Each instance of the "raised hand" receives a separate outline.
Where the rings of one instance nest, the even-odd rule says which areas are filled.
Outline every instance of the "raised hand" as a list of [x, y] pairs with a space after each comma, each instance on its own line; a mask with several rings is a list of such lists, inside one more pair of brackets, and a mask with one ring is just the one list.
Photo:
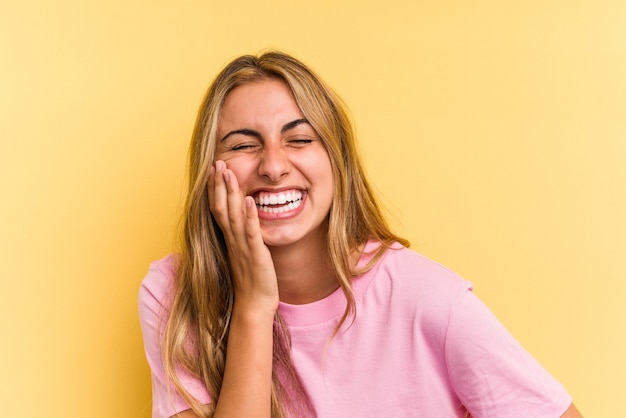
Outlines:
[[235, 298], [229, 331], [225, 370], [219, 398], [216, 403], [214, 418], [232, 417], [269, 418], [271, 414], [270, 400], [271, 396], [273, 337], [273, 323], [279, 300], [276, 275], [271, 255], [263, 240], [256, 206], [253, 198], [242, 194], [236, 177], [223, 161], [217, 161], [210, 171], [208, 186], [210, 209], [223, 232], [228, 250], [228, 257], [235, 294]]
[[269, 309], [273, 312], [278, 308], [278, 289], [275, 269], [269, 250], [263, 241], [256, 205], [252, 197], [244, 195], [241, 191], [235, 174], [227, 168], [225, 162], [218, 160], [211, 169], [209, 177], [208, 186], [210, 209], [223, 232], [227, 245], [229, 262], [235, 293], [235, 303], [238, 308], [251, 309]]

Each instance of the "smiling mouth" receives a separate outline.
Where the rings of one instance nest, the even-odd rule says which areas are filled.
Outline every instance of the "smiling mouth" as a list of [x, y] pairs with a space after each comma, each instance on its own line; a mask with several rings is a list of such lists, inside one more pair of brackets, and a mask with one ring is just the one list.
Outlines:
[[303, 192], [299, 190], [292, 190], [276, 193], [260, 192], [255, 195], [254, 198], [258, 210], [266, 213], [275, 214], [293, 210], [299, 207], [302, 203]]

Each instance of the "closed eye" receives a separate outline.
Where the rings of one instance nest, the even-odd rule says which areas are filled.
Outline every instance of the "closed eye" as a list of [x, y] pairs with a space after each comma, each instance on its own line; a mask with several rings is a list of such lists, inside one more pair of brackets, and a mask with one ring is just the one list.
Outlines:
[[248, 143], [243, 143], [241, 144], [236, 144], [230, 147], [229, 147], [231, 151], [243, 151], [252, 150], [256, 149], [259, 145], [258, 144]]
[[313, 139], [299, 138], [297, 139], [290, 139], [288, 142], [288, 144], [295, 146], [303, 146], [309, 144], [313, 142]]

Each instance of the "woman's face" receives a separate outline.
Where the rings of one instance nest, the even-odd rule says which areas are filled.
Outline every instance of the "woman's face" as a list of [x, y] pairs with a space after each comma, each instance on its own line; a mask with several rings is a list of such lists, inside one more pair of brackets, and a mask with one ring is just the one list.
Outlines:
[[324, 240], [327, 232], [327, 220], [334, 192], [334, 184], [330, 158], [322, 141], [304, 117], [287, 85], [280, 80], [264, 80], [239, 86], [230, 92], [226, 98], [220, 115], [215, 158], [226, 162], [227, 167], [235, 173], [242, 193], [253, 197], [257, 206], [264, 243], [269, 246], [282, 246], [296, 243], [306, 239], [317, 239]]

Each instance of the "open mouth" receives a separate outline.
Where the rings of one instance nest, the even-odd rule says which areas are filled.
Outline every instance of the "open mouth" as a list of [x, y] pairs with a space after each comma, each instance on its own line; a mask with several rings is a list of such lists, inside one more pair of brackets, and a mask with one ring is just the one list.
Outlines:
[[257, 193], [254, 198], [258, 210], [267, 213], [275, 214], [290, 211], [298, 208], [302, 203], [303, 192], [299, 190], [290, 190], [277, 193], [261, 192]]

